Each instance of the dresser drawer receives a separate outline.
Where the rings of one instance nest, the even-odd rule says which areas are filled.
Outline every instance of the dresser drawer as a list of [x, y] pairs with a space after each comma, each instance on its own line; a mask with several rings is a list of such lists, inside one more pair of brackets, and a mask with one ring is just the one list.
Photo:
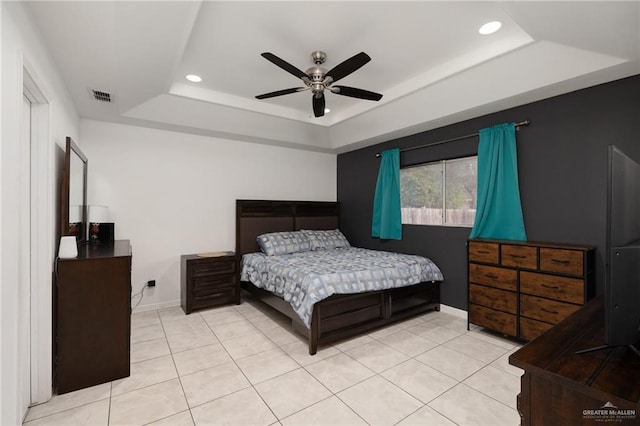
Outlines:
[[516, 267], [530, 269], [536, 269], [538, 260], [536, 247], [517, 245], [505, 245], [502, 246], [501, 253], [501, 264], [505, 266]]
[[528, 340], [532, 340], [545, 332], [554, 325], [547, 323], [527, 318], [521, 317], [520, 322], [520, 336], [524, 339]]
[[577, 304], [581, 304], [585, 302], [584, 287], [584, 281], [581, 279], [557, 276], [530, 272], [522, 271], [520, 274], [520, 291], [524, 293]]
[[192, 276], [195, 277], [210, 275], [215, 274], [225, 274], [234, 273], [236, 270], [236, 264], [235, 260], [229, 259], [223, 260], [201, 260], [195, 263], [192, 267]]
[[583, 262], [584, 258], [583, 251], [551, 248], [540, 248], [540, 270], [544, 271], [561, 273], [579, 276], [583, 276], [584, 266]]
[[474, 284], [469, 284], [469, 301], [472, 303], [514, 314], [517, 314], [517, 296], [515, 292], [506, 291]]
[[470, 241], [469, 246], [468, 256], [470, 261], [476, 261], [481, 262], [499, 264], [499, 244], [495, 243], [488, 243], [484, 242]]
[[525, 242], [485, 239], [469, 239], [468, 244], [468, 296], [469, 322], [525, 340], [533, 339], [579, 309], [593, 295], [595, 280], [594, 268], [595, 246], [529, 241]]
[[475, 264], [473, 263], [469, 263], [469, 280], [471, 283], [482, 284], [506, 290], [516, 291], [517, 287], [517, 270]]
[[530, 318], [535, 319], [553, 324], [557, 323], [579, 309], [580, 306], [548, 299], [522, 294], [520, 298], [520, 303], [521, 315]]
[[469, 322], [512, 336], [517, 336], [517, 320], [516, 315], [506, 313], [474, 304], [469, 304]]

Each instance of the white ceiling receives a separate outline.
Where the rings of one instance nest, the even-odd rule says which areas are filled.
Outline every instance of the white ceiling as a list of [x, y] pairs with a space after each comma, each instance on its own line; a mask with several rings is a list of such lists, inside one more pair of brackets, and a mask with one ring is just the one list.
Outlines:
[[[338, 153], [608, 81], [640, 73], [640, 3], [636, 1], [618, 2], [470, 2], [260, 1], [145, 1], [139, 2], [113, 1], [28, 2], [33, 16], [66, 83], [81, 117], [227, 138]], [[327, 93], [326, 100], [331, 112], [320, 118], [313, 117], [310, 91], [257, 101], [254, 95], [303, 85], [300, 80], [259, 56], [269, 51], [304, 71], [311, 66], [310, 54], [317, 49], [327, 53], [326, 69], [364, 50], [373, 60], [339, 83], [384, 94], [380, 103]], [[502, 30], [492, 35], [478, 35], [479, 26], [494, 19], [503, 22]], [[93, 100], [91, 89], [110, 92], [112, 103]], [[201, 83], [187, 82], [184, 75], [194, 73], [204, 78]]]

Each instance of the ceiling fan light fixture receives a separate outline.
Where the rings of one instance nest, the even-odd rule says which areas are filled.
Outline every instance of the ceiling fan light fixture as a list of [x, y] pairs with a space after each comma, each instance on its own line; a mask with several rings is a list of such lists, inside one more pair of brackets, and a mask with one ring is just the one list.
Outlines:
[[187, 74], [185, 78], [190, 81], [196, 83], [198, 83], [202, 81], [202, 79], [200, 76], [193, 74]]
[[314, 117], [318, 118], [329, 112], [325, 104], [325, 92], [366, 100], [379, 101], [384, 95], [366, 90], [345, 86], [332, 86], [332, 84], [356, 71], [372, 59], [365, 53], [361, 52], [342, 62], [329, 70], [320, 66], [326, 59], [326, 54], [320, 51], [316, 51], [311, 54], [311, 59], [316, 64], [305, 72], [294, 66], [270, 52], [263, 52], [261, 56], [275, 65], [302, 80], [305, 86], [275, 91], [255, 96], [256, 99], [265, 99], [294, 93], [307, 90], [312, 91], [312, 105]]
[[479, 28], [478, 32], [482, 35], [487, 35], [492, 34], [496, 32], [501, 28], [502, 24], [500, 21], [492, 21], [487, 23], [486, 23]]
[[[324, 112], [325, 115], [331, 111], [330, 109], [325, 107]], [[310, 114], [309, 117], [311, 119], [320, 118], [322, 117], [316, 117], [312, 114]]]

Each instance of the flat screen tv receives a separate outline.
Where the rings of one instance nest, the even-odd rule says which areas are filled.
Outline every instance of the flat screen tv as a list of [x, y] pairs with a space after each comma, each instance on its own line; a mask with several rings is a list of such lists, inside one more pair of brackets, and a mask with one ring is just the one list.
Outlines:
[[605, 320], [605, 347], [628, 346], [638, 354], [640, 339], [640, 164], [611, 144], [608, 148], [608, 197], [606, 249]]

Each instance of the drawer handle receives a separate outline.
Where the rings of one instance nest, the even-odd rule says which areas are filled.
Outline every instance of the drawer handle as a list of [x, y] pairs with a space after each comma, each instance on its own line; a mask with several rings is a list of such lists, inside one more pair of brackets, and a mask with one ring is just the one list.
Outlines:
[[569, 260], [563, 260], [552, 258], [551, 261], [555, 263], [566, 265], [571, 263], [571, 261]]
[[557, 286], [542, 284], [541, 283], [541, 287], [547, 288], [550, 289], [559, 289], [559, 287]]
[[551, 314], [555, 314], [555, 315], [559, 314], [559, 313], [555, 311], [551, 311], [544, 308], [541, 308], [541, 310], [547, 313]]
[[477, 253], [482, 254], [490, 254], [491, 252], [487, 250], [477, 250]]
[[495, 274], [491, 273], [486, 273], [485, 275], [486, 277], [491, 279], [495, 279], [499, 278], [499, 276]]
[[518, 259], [524, 259], [527, 257], [524, 255], [519, 255], [513, 254], [509, 254], [510, 257]]
[[485, 294], [484, 297], [489, 300], [494, 301], [498, 300], [496, 299], [498, 298], [488, 295]]

